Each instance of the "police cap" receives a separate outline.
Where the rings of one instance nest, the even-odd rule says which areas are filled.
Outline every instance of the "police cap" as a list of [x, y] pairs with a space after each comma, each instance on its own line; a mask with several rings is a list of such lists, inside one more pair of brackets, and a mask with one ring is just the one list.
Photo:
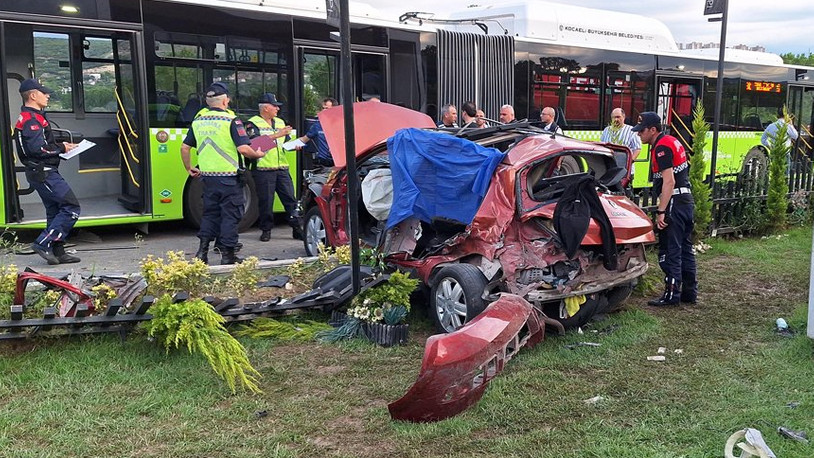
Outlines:
[[258, 104], [271, 104], [277, 106], [282, 106], [283, 104], [284, 103], [278, 101], [274, 93], [265, 93], [263, 94], [262, 94], [258, 102]]
[[659, 116], [654, 112], [644, 112], [640, 114], [638, 120], [638, 124], [632, 128], [632, 132], [639, 132], [645, 129], [653, 127], [661, 127], [661, 120]]
[[215, 82], [207, 88], [206, 97], [214, 97], [227, 94], [228, 96], [228, 88], [226, 83], [220, 82]]
[[19, 92], [22, 93], [32, 90], [38, 90], [46, 94], [51, 94], [53, 91], [43, 86], [35, 79], [25, 79], [20, 85]]

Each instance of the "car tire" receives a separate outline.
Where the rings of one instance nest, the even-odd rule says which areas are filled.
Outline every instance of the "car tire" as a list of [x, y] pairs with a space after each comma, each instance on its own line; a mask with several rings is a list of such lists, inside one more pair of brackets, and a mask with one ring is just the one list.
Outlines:
[[586, 295], [586, 300], [580, 307], [577, 313], [573, 316], [567, 316], [564, 300], [548, 302], [542, 305], [543, 313], [550, 318], [560, 322], [565, 329], [572, 329], [580, 327], [584, 325], [597, 313], [601, 298], [599, 294]]
[[[200, 228], [203, 212], [203, 203], [202, 199], [203, 189], [203, 179], [188, 179], [184, 192], [183, 212], [185, 221], [193, 228]], [[247, 175], [247, 184], [243, 187], [244, 199], [244, 214], [238, 226], [238, 232], [244, 232], [254, 225], [259, 216], [259, 211], [256, 194], [255, 184], [251, 175]]]
[[324, 220], [318, 206], [313, 206], [307, 211], [303, 221], [303, 241], [305, 250], [307, 256], [316, 256], [320, 253], [318, 247], [321, 242], [327, 248], [328, 244]]
[[634, 283], [625, 283], [627, 284], [620, 285], [609, 290], [605, 293], [607, 298], [607, 304], [602, 312], [603, 313], [611, 313], [619, 310], [630, 296], [634, 288]]
[[438, 330], [443, 333], [453, 332], [480, 314], [486, 307], [488, 303], [483, 297], [488, 282], [480, 270], [473, 265], [460, 263], [446, 266], [434, 277], [430, 292], [430, 312]]

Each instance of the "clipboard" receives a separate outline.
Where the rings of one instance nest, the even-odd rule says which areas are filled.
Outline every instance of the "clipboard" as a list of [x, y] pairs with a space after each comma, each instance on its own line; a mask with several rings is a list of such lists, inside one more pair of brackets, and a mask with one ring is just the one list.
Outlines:
[[75, 148], [68, 152], [60, 154], [60, 157], [65, 160], [70, 159], [74, 157], [95, 146], [96, 144], [85, 139], [78, 144]]
[[277, 147], [277, 141], [269, 136], [265, 135], [261, 135], [252, 139], [250, 144], [253, 150], [260, 150], [264, 152], [273, 149]]

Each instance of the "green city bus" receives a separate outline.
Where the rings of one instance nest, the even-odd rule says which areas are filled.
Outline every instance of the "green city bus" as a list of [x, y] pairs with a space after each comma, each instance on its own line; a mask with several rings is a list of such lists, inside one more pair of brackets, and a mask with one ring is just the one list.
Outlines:
[[[206, 0], [43, 0], [1, 3], [0, 10], [0, 95], [4, 116], [0, 116], [0, 150], [0, 228], [43, 228], [46, 212], [28, 184], [10, 139], [21, 105], [19, 82], [33, 76], [54, 90], [48, 114], [63, 141], [87, 138], [98, 145], [61, 165], [60, 170], [78, 197], [83, 210], [77, 227], [185, 220], [195, 226], [201, 215], [200, 182], [187, 176], [178, 151], [191, 121], [203, 104], [203, 91], [212, 81], [227, 81], [232, 92], [232, 108], [243, 120], [257, 113], [257, 99], [263, 92], [273, 92], [284, 104], [280, 115], [302, 135], [326, 96], [340, 99], [339, 48], [334, 28], [325, 23], [325, 1], [273, 2]], [[351, 3], [351, 26], [354, 102], [372, 97], [425, 112], [437, 119], [444, 104], [473, 100], [494, 120], [502, 104], [513, 104], [518, 118], [537, 118], [542, 105], [556, 106], [567, 136], [596, 141], [613, 108], [622, 106], [633, 123], [641, 111], [659, 111], [673, 134], [689, 142], [690, 110], [697, 99], [703, 100], [711, 120], [717, 69], [716, 58], [678, 52], [667, 28], [653, 20], [638, 16], [632, 24], [612, 18], [615, 13], [602, 12], [601, 26], [590, 25], [592, 11], [563, 5], [557, 16], [528, 5], [465, 9], [443, 24], [387, 16], [362, 4]], [[808, 154], [814, 102], [814, 69], [784, 65], [781, 61], [734, 56], [726, 63], [717, 174], [736, 173], [751, 165], [766, 166], [759, 135], [781, 105], [788, 105], [802, 134], [796, 151]], [[292, 176], [298, 188], [313, 159], [308, 152], [289, 152]], [[247, 205], [242, 230], [252, 225], [258, 215], [251, 182], [246, 189]], [[646, 151], [636, 164], [636, 188], [649, 186]]]

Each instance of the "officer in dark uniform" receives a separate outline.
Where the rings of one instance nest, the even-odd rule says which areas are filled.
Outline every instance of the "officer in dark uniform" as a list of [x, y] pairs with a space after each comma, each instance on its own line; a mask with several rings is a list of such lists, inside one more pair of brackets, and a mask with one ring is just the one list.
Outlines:
[[684, 147], [676, 138], [662, 133], [661, 118], [655, 112], [645, 112], [640, 115], [638, 124], [631, 129], [638, 133], [643, 143], [649, 144], [651, 153], [651, 169], [653, 173], [653, 192], [659, 196], [656, 222], [659, 238], [659, 264], [665, 275], [665, 291], [661, 297], [647, 302], [653, 306], [667, 306], [676, 305], [680, 302], [695, 303], [697, 298], [696, 262], [691, 239], [694, 226], [694, 202], [690, 187], [689, 176], [689, 163]]
[[277, 116], [282, 105], [273, 93], [265, 93], [260, 98], [258, 102], [259, 115], [251, 117], [245, 126], [251, 139], [263, 135], [276, 141], [276, 145], [266, 151], [266, 155], [254, 164], [252, 173], [258, 198], [259, 210], [259, 223], [261, 231], [260, 241], [270, 241], [270, 232], [273, 226], [273, 200], [275, 191], [288, 215], [289, 224], [292, 228], [294, 238], [302, 239], [301, 231], [297, 211], [297, 202], [286, 151], [282, 146], [284, 142], [288, 140], [292, 127], [286, 125], [285, 121]]
[[[238, 225], [243, 215], [244, 202], [243, 191], [243, 176], [246, 172], [242, 164], [241, 155], [249, 158], [262, 158], [266, 153], [253, 150], [242, 122], [228, 108], [229, 101], [227, 85], [219, 82], [211, 84], [206, 93], [206, 102], [208, 106], [197, 114], [181, 147], [182, 160], [190, 176], [194, 178], [202, 177], [204, 186], [203, 193], [203, 216], [198, 234], [200, 244], [195, 256], [208, 264], [209, 243], [214, 240], [222, 255], [221, 264], [233, 264], [242, 260], [235, 256], [235, 248], [238, 242]], [[191, 166], [190, 153], [192, 147], [197, 147], [198, 167]]]
[[79, 202], [70, 187], [59, 173], [60, 154], [72, 149], [77, 145], [70, 143], [57, 143], [44, 111], [49, 102], [51, 91], [34, 79], [27, 79], [20, 84], [20, 91], [24, 105], [15, 127], [14, 137], [19, 158], [25, 168], [26, 177], [29, 183], [38, 193], [45, 207], [47, 224], [45, 229], [30, 247], [51, 265], [80, 262], [79, 258], [66, 253], [64, 248], [65, 240], [78, 219], [80, 212]]

